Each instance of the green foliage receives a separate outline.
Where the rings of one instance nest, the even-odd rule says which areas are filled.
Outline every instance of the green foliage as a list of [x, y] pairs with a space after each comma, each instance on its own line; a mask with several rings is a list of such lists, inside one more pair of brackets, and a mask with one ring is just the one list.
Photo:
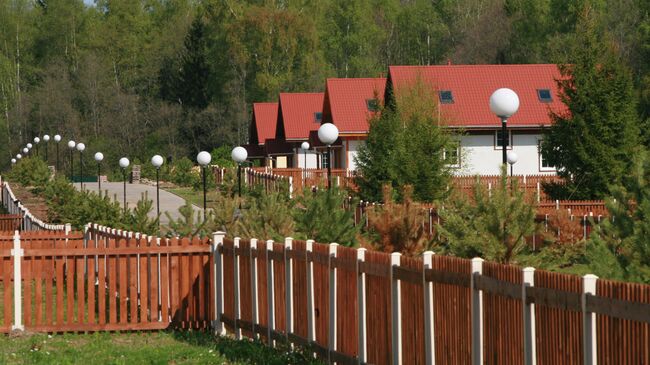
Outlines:
[[17, 182], [24, 186], [38, 189], [42, 189], [50, 179], [51, 173], [44, 161], [37, 157], [25, 157], [15, 164], [7, 175], [8, 180]]
[[395, 188], [407, 185], [413, 186], [413, 198], [417, 201], [431, 201], [443, 198], [447, 195], [450, 176], [450, 167], [444, 159], [445, 150], [455, 149], [454, 142], [449, 131], [444, 129], [444, 124], [437, 115], [435, 97], [430, 87], [417, 81], [410, 90], [406, 90], [394, 104], [384, 108], [380, 116], [371, 121], [367, 143], [361, 147], [357, 160], [357, 164], [360, 174], [357, 180], [361, 196], [364, 200], [377, 201], [381, 198], [381, 189], [384, 184], [389, 184]]
[[524, 192], [519, 189], [516, 181], [509, 182], [505, 165], [502, 169], [500, 183], [489, 192], [486, 187], [477, 182], [474, 186], [474, 201], [470, 202], [466, 197], [456, 196], [440, 210], [440, 216], [443, 223], [436, 226], [441, 238], [444, 250], [452, 255], [469, 258], [478, 257], [502, 263], [509, 263], [517, 259], [519, 254], [525, 251], [526, 247], [525, 237], [531, 235], [536, 232], [535, 209], [533, 202], [526, 199]]
[[171, 171], [171, 181], [175, 184], [182, 186], [193, 186], [199, 178], [196, 172], [193, 171], [194, 165], [190, 159], [186, 157], [183, 157], [175, 162]]
[[169, 222], [167, 227], [168, 233], [167, 233], [169, 237], [178, 236], [182, 237], [195, 236], [206, 236], [212, 233], [208, 228], [208, 223], [211, 218], [206, 216], [205, 221], [201, 215], [202, 213], [196, 211], [191, 203], [188, 202], [178, 209], [181, 216], [177, 219], [173, 219], [168, 212], [165, 213]]
[[294, 220], [292, 214], [293, 204], [293, 200], [288, 200], [287, 195], [279, 193], [271, 193], [267, 194], [262, 194], [251, 200], [250, 205], [241, 211], [243, 218], [239, 222], [239, 229], [242, 237], [272, 239], [276, 241], [283, 241], [285, 237], [293, 236], [295, 227]]
[[305, 349], [291, 346], [287, 343], [282, 341], [278, 341], [275, 347], [271, 347], [257, 340], [236, 340], [226, 337], [220, 337], [217, 342], [216, 348], [218, 352], [232, 362], [251, 364], [280, 365], [312, 365], [323, 364], [320, 360], [314, 358], [310, 349]]
[[228, 145], [223, 145], [217, 148], [216, 148], [211, 151], [212, 160], [212, 164], [216, 165], [220, 167], [235, 167], [236, 165], [231, 156], [231, 154], [233, 147]]
[[158, 232], [159, 222], [159, 217], [154, 218], [150, 218], [149, 214], [153, 209], [153, 200], [149, 199], [147, 194], [143, 193], [141, 198], [137, 203], [135, 208], [126, 212], [122, 218], [121, 221], [122, 228], [135, 232], [143, 233], [149, 235], [153, 235]]
[[356, 245], [358, 229], [354, 224], [354, 214], [352, 210], [341, 209], [348, 198], [346, 192], [334, 187], [330, 190], [326, 190], [320, 189], [313, 193], [307, 192], [302, 196], [297, 199], [297, 206], [294, 212], [294, 217], [296, 225], [296, 229], [302, 237], [306, 239], [313, 239], [318, 242], [325, 243], [335, 242], [345, 246], [351, 247]]
[[[576, 32], [570, 43], [571, 51], [560, 67], [563, 78], [558, 81], [562, 100], [568, 107], [568, 113], [552, 113], [553, 124], [545, 133], [541, 151], [550, 164], [558, 167], [558, 174], [566, 179], [567, 183], [566, 191], [572, 199], [596, 199], [607, 195], [609, 186], [620, 184], [622, 179], [629, 171], [634, 150], [640, 143], [639, 119], [636, 108], [636, 98], [630, 70], [619, 58], [607, 34], [600, 30], [593, 15], [585, 14], [576, 25]], [[555, 196], [554, 199], [568, 198], [568, 196]]]
[[606, 199], [606, 203], [610, 216], [599, 225], [599, 229], [594, 230], [586, 248], [586, 254], [589, 267], [599, 276], [620, 280], [650, 283], [650, 157], [648, 151], [636, 151], [635, 158], [631, 174], [623, 179], [623, 184], [611, 187], [611, 196]]

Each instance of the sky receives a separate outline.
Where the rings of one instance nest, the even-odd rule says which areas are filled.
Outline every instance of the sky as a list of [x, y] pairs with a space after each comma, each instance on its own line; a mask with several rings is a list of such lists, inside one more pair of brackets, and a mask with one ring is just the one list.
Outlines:
[[94, 0], [83, 0], [84, 2], [84, 4], [92, 6], [94, 6]]

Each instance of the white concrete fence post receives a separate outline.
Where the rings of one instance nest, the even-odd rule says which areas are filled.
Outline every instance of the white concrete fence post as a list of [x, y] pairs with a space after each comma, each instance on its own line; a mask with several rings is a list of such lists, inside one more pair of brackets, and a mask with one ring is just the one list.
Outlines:
[[596, 285], [598, 278], [596, 275], [588, 274], [583, 277], [582, 312], [583, 310], [583, 342], [584, 364], [587, 365], [597, 365], [597, 338], [596, 313], [588, 312], [586, 306], [586, 299], [588, 295], [596, 295]]
[[266, 247], [267, 253], [266, 257], [267, 269], [267, 294], [268, 304], [267, 308], [268, 320], [268, 326], [267, 330], [268, 342], [269, 346], [274, 346], [274, 342], [272, 334], [275, 329], [275, 318], [274, 277], [274, 268], [273, 261], [270, 257], [270, 254], [273, 250], [273, 240], [266, 240]]
[[477, 289], [474, 278], [476, 274], [482, 275], [483, 267], [483, 259], [479, 258], [473, 258], [471, 264], [471, 269], [472, 273], [471, 280], [471, 299], [472, 303], [471, 312], [472, 334], [472, 365], [482, 365], [484, 360], [483, 347], [483, 329], [484, 325], [483, 306], [483, 291]]
[[258, 276], [257, 272], [258, 263], [257, 259], [258, 255], [257, 244], [257, 239], [253, 238], [250, 240], [251, 274], [251, 290], [252, 312], [253, 338], [258, 339], [259, 337], [256, 331], [256, 327], [259, 323], [259, 313], [258, 300], [259, 296], [258, 287]]
[[[423, 270], [424, 305], [424, 318], [425, 340], [425, 349], [426, 365], [434, 365], [436, 361], [435, 359], [434, 314], [433, 305], [434, 301], [433, 282], [427, 282], [425, 273]], [[423, 252], [423, 264], [425, 270], [433, 268], [432, 259], [434, 252], [430, 251]]]
[[365, 260], [366, 248], [359, 248], [357, 251], [357, 284], [358, 326], [358, 355], [359, 363], [363, 364], [367, 362], [367, 336], [366, 313], [366, 274], [360, 271], [360, 266]]
[[240, 257], [238, 254], [240, 243], [240, 237], [235, 237], [233, 247], [233, 256], [234, 286], [234, 324], [235, 336], [238, 340], [242, 338], [242, 334], [241, 329], [239, 326], [239, 320], [241, 319], [240, 306]]
[[285, 303], [286, 303], [285, 308], [286, 330], [287, 338], [288, 340], [289, 334], [294, 333], [293, 302], [293, 267], [292, 269], [293, 260], [291, 257], [292, 248], [292, 244], [293, 238], [287, 237], [284, 244], [285, 252], [285, 292], [286, 296]]
[[393, 365], [402, 365], [402, 332], [401, 313], [402, 315], [401, 306], [401, 285], [400, 280], [396, 279], [394, 273], [394, 267], [400, 266], [401, 253], [391, 253], [391, 267], [390, 271], [391, 287], [391, 302], [392, 336], [392, 345]]
[[316, 340], [315, 315], [314, 282], [314, 269], [313, 262], [309, 257], [313, 252], [313, 248], [314, 240], [306, 240], [307, 262], [307, 323], [308, 329], [307, 334], [307, 338], [309, 342], [315, 342]]
[[215, 296], [214, 301], [215, 319], [213, 323], [213, 327], [216, 335], [226, 335], [226, 330], [224, 324], [221, 319], [223, 313], [224, 305], [223, 276], [223, 268], [222, 255], [220, 251], [223, 246], [225, 236], [225, 232], [219, 231], [214, 233], [213, 232], [212, 248], [214, 263], [214, 275], [213, 279], [214, 283], [214, 290]]
[[526, 296], [526, 288], [534, 286], [534, 275], [535, 269], [531, 267], [527, 267], [523, 269], [522, 296], [522, 303], [524, 343], [524, 363], [527, 365], [536, 365], [536, 346], [535, 307], [535, 303], [528, 303]]
[[337, 350], [337, 276], [337, 270], [332, 263], [333, 259], [335, 260], [337, 256], [337, 251], [338, 243], [330, 243], [329, 248], [328, 266], [329, 268], [329, 311], [328, 346], [330, 351], [328, 352], [328, 362], [331, 363], [330, 352]]
[[[14, 323], [12, 326], [12, 330], [24, 330], [24, 327], [22, 323], [22, 296], [21, 283], [22, 285], [21, 268], [22, 258], [24, 254], [24, 250], [21, 248], [21, 244], [19, 231], [15, 231], [13, 242], [13, 248], [10, 253], [13, 257], [14, 269], [14, 289], [13, 287], [14, 295]], [[8, 288], [4, 289], [8, 291]]]

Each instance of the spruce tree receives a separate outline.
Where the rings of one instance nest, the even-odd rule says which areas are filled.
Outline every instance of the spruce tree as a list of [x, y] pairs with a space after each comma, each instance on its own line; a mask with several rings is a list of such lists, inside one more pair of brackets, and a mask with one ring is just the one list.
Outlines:
[[547, 161], [558, 169], [558, 174], [566, 179], [566, 189], [554, 189], [558, 194], [554, 198], [590, 199], [601, 198], [608, 194], [608, 187], [613, 184], [620, 184], [622, 178], [629, 171], [633, 150], [640, 142], [639, 118], [637, 113], [632, 78], [630, 72], [617, 55], [605, 32], [599, 29], [593, 18], [586, 13], [576, 25], [576, 33], [572, 41], [573, 46], [568, 53], [570, 59], [560, 65], [561, 77], [557, 82], [560, 90], [560, 98], [568, 108], [567, 112], [551, 113], [553, 124], [545, 133], [541, 151]]

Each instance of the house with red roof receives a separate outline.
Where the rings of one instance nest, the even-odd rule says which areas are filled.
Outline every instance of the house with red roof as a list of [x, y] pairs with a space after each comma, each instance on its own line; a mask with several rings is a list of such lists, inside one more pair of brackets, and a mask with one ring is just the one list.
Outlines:
[[[339, 136], [340, 142], [333, 146], [333, 167], [355, 170], [356, 166], [355, 158], [360, 147], [367, 138], [369, 127], [369, 121], [379, 110], [383, 104], [386, 82], [386, 78], [329, 78], [326, 83], [323, 110], [323, 123], [334, 123], [339, 130]], [[314, 145], [319, 146], [316, 140], [312, 139]]]
[[266, 148], [265, 148], [267, 140], [275, 139], [275, 133], [278, 115], [278, 102], [263, 102], [253, 104], [252, 116], [251, 123], [249, 127], [249, 143], [246, 147], [250, 159], [255, 160], [264, 160], [266, 157]]
[[[539, 151], [539, 145], [542, 138], [542, 129], [551, 125], [550, 110], [559, 113], [566, 112], [567, 108], [560, 100], [556, 80], [561, 77], [558, 67], [553, 64], [528, 64], [526, 65], [450, 65], [428, 66], [390, 66], [385, 95], [386, 104], [399, 108], [399, 96], [419, 81], [430, 86], [434, 93], [441, 118], [447, 126], [459, 132], [457, 150], [451, 152], [456, 163], [454, 165], [456, 174], [474, 174], [489, 175], [498, 174], [502, 161], [502, 145], [506, 142], [506, 148], [518, 154], [518, 161], [513, 167], [514, 174], [555, 174], [555, 168], [546, 163]], [[508, 131], [506, 138], [502, 136], [500, 119], [489, 110], [489, 99], [492, 93], [499, 88], [510, 88], [516, 92], [520, 100], [519, 110], [507, 122]]]

